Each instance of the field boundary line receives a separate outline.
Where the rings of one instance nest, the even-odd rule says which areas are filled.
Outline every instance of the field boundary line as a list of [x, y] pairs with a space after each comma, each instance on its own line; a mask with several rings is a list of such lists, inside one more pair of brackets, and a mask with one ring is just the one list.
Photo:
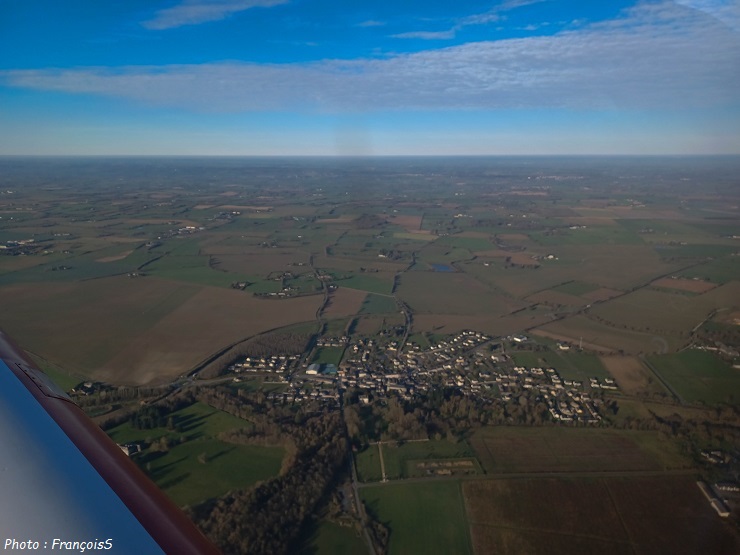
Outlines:
[[638, 355], [640, 359], [645, 365], [658, 379], [661, 383], [674, 397], [681, 405], [686, 405], [685, 401], [682, 398], [673, 388], [663, 377], [652, 364], [648, 361], [646, 356], [642, 355]]

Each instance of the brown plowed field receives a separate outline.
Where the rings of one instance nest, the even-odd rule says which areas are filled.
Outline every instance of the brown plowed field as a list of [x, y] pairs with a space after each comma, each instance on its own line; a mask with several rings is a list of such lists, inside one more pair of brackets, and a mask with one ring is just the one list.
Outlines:
[[397, 216], [388, 218], [388, 222], [402, 227], [410, 232], [415, 232], [420, 230], [422, 221], [422, 215], [395, 215]]
[[698, 280], [679, 278], [662, 278], [651, 283], [654, 286], [696, 293], [703, 293], [715, 288], [716, 284], [702, 280]]
[[626, 356], [601, 356], [601, 361], [614, 378], [619, 386], [619, 388], [627, 394], [632, 395], [647, 392], [653, 388], [648, 380], [650, 373], [638, 358]]
[[604, 301], [619, 295], [622, 294], [622, 291], [606, 288], [600, 288], [581, 295], [582, 298], [592, 301]]
[[116, 384], [138, 384], [167, 381], [189, 370], [203, 359], [234, 342], [273, 328], [313, 320], [323, 297], [316, 295], [283, 300], [262, 300], [240, 291], [175, 282], [150, 276], [136, 279], [113, 277], [73, 283], [25, 284], [6, 287], [0, 290], [0, 304], [4, 311], [3, 327], [26, 349], [39, 355], [69, 372]]
[[740, 552], [740, 540], [737, 532], [719, 518], [701, 493], [693, 478], [680, 476], [595, 479], [569, 479], [477, 480], [463, 482], [463, 493], [471, 529], [471, 537], [475, 553], [482, 555], [490, 553], [607, 554], [634, 553], [640, 555], [691, 553], [734, 554]]
[[358, 313], [362, 306], [363, 301], [367, 297], [368, 293], [363, 291], [341, 287], [331, 293], [329, 302], [323, 312], [323, 317], [328, 319], [354, 315]]

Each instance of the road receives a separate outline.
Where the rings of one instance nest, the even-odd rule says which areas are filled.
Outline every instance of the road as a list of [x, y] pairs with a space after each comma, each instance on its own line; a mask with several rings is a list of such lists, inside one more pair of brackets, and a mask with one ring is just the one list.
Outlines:
[[383, 454], [382, 449], [382, 442], [378, 442], [378, 447], [380, 459], [381, 469], [382, 481], [384, 482], [388, 481], [385, 469]]

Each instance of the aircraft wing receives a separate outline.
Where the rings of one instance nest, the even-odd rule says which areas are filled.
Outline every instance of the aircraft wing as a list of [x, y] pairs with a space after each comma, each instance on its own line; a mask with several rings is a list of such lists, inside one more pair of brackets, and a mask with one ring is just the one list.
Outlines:
[[50, 381], [4, 332], [0, 331], [0, 549], [9, 550], [129, 553], [138, 555], [169, 554], [209, 554], [218, 552], [186, 516], [63, 391]]

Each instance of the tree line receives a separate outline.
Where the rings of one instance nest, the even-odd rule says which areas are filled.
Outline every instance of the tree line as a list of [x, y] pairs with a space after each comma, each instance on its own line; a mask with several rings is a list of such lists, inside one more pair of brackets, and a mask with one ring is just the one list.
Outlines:
[[283, 431], [293, 439], [296, 449], [292, 462], [279, 476], [262, 483], [251, 489], [228, 493], [217, 500], [202, 504], [190, 510], [192, 518], [201, 528], [226, 554], [241, 553], [277, 555], [290, 552], [304, 525], [315, 512], [318, 506], [333, 484], [336, 476], [345, 463], [347, 452], [347, 446], [342, 429], [340, 416], [336, 413], [323, 413], [306, 417], [298, 424], [283, 424]]

